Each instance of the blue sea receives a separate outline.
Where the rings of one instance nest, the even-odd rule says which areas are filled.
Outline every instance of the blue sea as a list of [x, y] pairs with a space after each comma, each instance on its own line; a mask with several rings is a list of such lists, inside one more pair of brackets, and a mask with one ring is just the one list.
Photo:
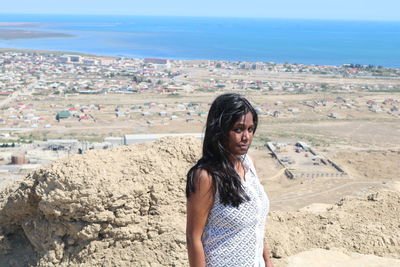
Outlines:
[[184, 17], [109, 16], [37, 15], [0, 15], [0, 22], [36, 22], [37, 26], [24, 28], [0, 27], [0, 29], [21, 29], [25, 30], [64, 33], [72, 35], [71, 37], [0, 40], [0, 47], [68, 51], [115, 56], [140, 58], [151, 57], [173, 59], [205, 59], [235, 61], [260, 61], [265, 62], [314, 64], [323, 65], [339, 65], [348, 63], [377, 65], [400, 68], [400, 21], [394, 22], [315, 20], [283, 19]]

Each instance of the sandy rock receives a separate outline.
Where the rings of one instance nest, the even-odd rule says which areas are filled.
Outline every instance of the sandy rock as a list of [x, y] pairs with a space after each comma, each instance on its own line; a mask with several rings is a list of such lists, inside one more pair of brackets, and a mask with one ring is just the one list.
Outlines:
[[1, 227], [0, 238], [0, 263], [11, 264], [17, 253], [13, 236], [19, 233], [18, 238], [22, 239], [31, 248], [31, 260], [21, 260], [13, 263], [19, 265], [31, 264], [38, 266], [77, 266], [81, 264], [93, 266], [186, 266], [187, 260], [185, 242], [185, 203], [184, 190], [187, 170], [195, 163], [200, 153], [200, 141], [193, 138], [166, 138], [152, 143], [134, 145], [107, 151], [92, 151], [84, 155], [76, 155], [56, 162], [47, 168], [40, 169], [31, 174], [21, 183], [12, 185], [0, 194], [0, 223]]
[[[0, 266], [187, 266], [185, 230], [186, 216], [184, 191], [187, 171], [200, 156], [200, 141], [193, 138], [166, 138], [150, 143], [140, 144], [104, 151], [91, 151], [84, 155], [77, 155], [55, 162], [51, 166], [34, 171], [21, 182], [13, 184], [0, 192]], [[317, 248], [320, 255], [337, 255], [341, 266], [352, 266], [354, 255], [370, 255], [365, 258], [384, 263], [393, 263], [380, 257], [400, 259], [400, 190], [378, 192], [360, 197], [346, 197], [334, 205], [312, 205], [296, 212], [271, 212], [267, 224], [267, 238], [274, 260], [285, 264], [300, 263], [298, 255], [307, 261], [308, 254], [297, 254]], [[330, 254], [340, 248], [340, 254]], [[305, 261], [308, 266], [318, 266]]]
[[337, 266], [356, 267], [362, 266], [365, 267], [379, 267], [396, 266], [400, 266], [400, 260], [396, 259], [380, 257], [373, 255], [367, 255], [356, 253], [351, 253], [337, 249], [333, 250], [313, 249], [308, 251], [302, 252], [295, 255], [291, 256], [287, 259], [287, 267], [333, 267]]
[[267, 237], [270, 242], [271, 253], [276, 257], [281, 258], [314, 248], [321, 248], [325, 249], [338, 248], [343, 248], [347, 250], [363, 254], [370, 254], [383, 257], [395, 258], [400, 259], [400, 214], [398, 208], [400, 204], [400, 193], [397, 191], [381, 191], [361, 197], [347, 197], [325, 210], [319, 210], [314, 207], [303, 209], [297, 212], [272, 212], [268, 221], [267, 232]]

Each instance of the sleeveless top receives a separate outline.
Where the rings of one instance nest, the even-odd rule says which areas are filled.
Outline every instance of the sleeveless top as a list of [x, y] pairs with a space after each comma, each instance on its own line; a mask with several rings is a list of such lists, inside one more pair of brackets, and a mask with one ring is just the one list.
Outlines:
[[226, 206], [220, 203], [218, 191], [215, 194], [214, 204], [209, 213], [202, 237], [202, 241], [205, 255], [206, 266], [213, 267], [233, 266], [248, 267], [261, 267], [265, 266], [263, 258], [264, 230], [266, 217], [269, 210], [269, 201], [265, 192], [258, 178], [253, 164], [251, 160], [248, 156], [244, 156], [243, 164], [245, 168], [245, 181], [242, 181], [242, 185], [250, 199], [240, 204], [238, 208], [228, 205]]

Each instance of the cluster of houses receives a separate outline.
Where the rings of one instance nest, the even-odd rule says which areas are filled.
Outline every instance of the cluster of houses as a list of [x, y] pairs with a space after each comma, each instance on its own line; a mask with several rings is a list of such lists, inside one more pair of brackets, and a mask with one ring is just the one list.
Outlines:
[[399, 107], [400, 105], [400, 100], [392, 98], [387, 98], [383, 100], [369, 99], [365, 101], [360, 99], [354, 98], [346, 98], [339, 96], [335, 98], [326, 98], [318, 100], [306, 100], [301, 102], [304, 106], [320, 110], [324, 109], [328, 111], [328, 116], [335, 119], [341, 118], [337, 113], [333, 112], [329, 112], [337, 109], [342, 110], [355, 110], [363, 112], [369, 111], [375, 113], [379, 113], [384, 112], [388, 114], [396, 117], [400, 117]]
[[273, 73], [285, 73], [308, 74], [313, 74], [346, 77], [400, 77], [400, 70], [395, 68], [385, 68], [381, 66], [354, 64], [345, 64], [340, 66], [328, 65], [310, 65], [291, 63], [258, 62], [235, 62], [213, 61], [208, 64], [218, 69], [235, 70], [235, 69], [246, 70], [260, 70]]
[[179, 70], [171, 70], [171, 66], [169, 62], [153, 60], [133, 59], [101, 57], [93, 57], [74, 55], [40, 54], [34, 53], [0, 52], [0, 96], [7, 96], [18, 90], [27, 89], [35, 94], [47, 95], [52, 94], [98, 94], [111, 92], [122, 93], [130, 93], [142, 90], [159, 89], [168, 89], [172, 78], [180, 74]]
[[[135, 93], [143, 91], [150, 91], [164, 93], [170, 93], [200, 91], [237, 90], [258, 90], [267, 92], [271, 91], [286, 93], [308, 93], [326, 91], [337, 91], [400, 90], [399, 84], [348, 84], [313, 82], [308, 81], [300, 82], [263, 79], [255, 78], [255, 74], [271, 74], [288, 73], [316, 75], [326, 75], [330, 77], [388, 77], [392, 79], [400, 79], [400, 69], [394, 69], [371, 66], [358, 65], [328, 66], [315, 65], [264, 63], [266, 62], [230, 62], [205, 60], [201, 61], [186, 61], [149, 58], [143, 59], [121, 58], [55, 54], [10, 52], [1, 52], [0, 57], [0, 96], [7, 96], [18, 90], [27, 89], [35, 94], [47, 95], [52, 94], [80, 94]], [[247, 77], [238, 79], [232, 77], [236, 75]]]
[[[81, 104], [68, 105], [59, 100], [69, 95], [112, 94], [158, 93], [170, 96], [189, 95], [193, 93], [235, 91], [241, 92], [256, 91], [268, 94], [271, 90], [275, 94], [324, 92], [346, 92], [372, 90], [400, 90], [399, 86], [385, 83], [357, 84], [324, 83], [307, 81], [301, 82], [267, 79], [256, 79], [253, 74], [262, 73], [299, 73], [320, 74], [325, 71], [329, 75], [347, 75], [372, 76], [382, 73], [394, 81], [400, 77], [400, 70], [371, 66], [354, 65], [350, 64], [341, 66], [325, 66], [290, 64], [212, 61], [208, 60], [188, 61], [175, 61], [151, 58], [142, 59], [105, 57], [43, 53], [4, 52], [0, 54], [0, 101], [1, 113], [0, 124], [6, 127], [23, 128], [50, 128], [56, 123], [66, 119], [82, 122], [87, 121], [96, 122], [99, 116], [108, 119], [142, 117], [159, 117], [191, 121], [198, 117], [205, 117], [210, 103], [179, 103], [179, 97], [174, 105], [162, 103], [151, 102], [130, 106], [106, 106], [101, 103], [85, 105]], [[259, 114], [276, 118], [288, 116], [293, 118], [310, 108], [323, 110], [326, 116], [333, 118], [341, 118], [334, 108], [366, 110], [375, 113], [387, 113], [394, 116], [399, 116], [399, 100], [394, 98], [380, 100], [370, 99], [366, 103], [354, 98], [350, 99], [339, 96], [334, 99], [325, 96], [319, 100], [307, 100], [296, 104], [279, 101], [272, 103], [254, 103]], [[6, 105], [1, 103], [2, 99], [12, 98], [16, 92], [22, 92], [14, 101]], [[49, 107], [38, 103], [52, 103]]]
[[[55, 96], [23, 96], [16, 99], [18, 101], [11, 103], [0, 111], [0, 126], [12, 128], [51, 128], [58, 125], [62, 121], [67, 121], [79, 123], [84, 121], [95, 123], [100, 121], [100, 123], [106, 122], [110, 123], [114, 120], [138, 120], [142, 119], [150, 123], [153, 118], [166, 118], [172, 120], [180, 120], [188, 122], [195, 121], [204, 121], [211, 102], [192, 101], [194, 102], [180, 102], [178, 98], [168, 102], [145, 102], [137, 104], [117, 104], [86, 104], [79, 103], [73, 104], [63, 103], [62, 99]], [[257, 100], [253, 103], [257, 111], [260, 116], [276, 118], [293, 118], [305, 116], [312, 111], [319, 116], [326, 116], [336, 119], [342, 119], [340, 113], [356, 111], [385, 114], [400, 117], [400, 100], [393, 98], [387, 98], [383, 100], [359, 98], [354, 97], [348, 98], [337, 96], [336, 98], [328, 97], [318, 99], [306, 100], [297, 103], [292, 101], [288, 102], [277, 100], [273, 102], [267, 103]]]

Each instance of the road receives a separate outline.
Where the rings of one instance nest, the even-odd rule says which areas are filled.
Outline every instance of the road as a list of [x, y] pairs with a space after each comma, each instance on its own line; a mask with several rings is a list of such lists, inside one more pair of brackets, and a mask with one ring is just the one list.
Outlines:
[[32, 88], [36, 85], [36, 81], [35, 83], [28, 85], [27, 88], [21, 89], [22, 90], [15, 91], [8, 97], [0, 101], [0, 108], [1, 108], [8, 104], [14, 100], [19, 96], [22, 94], [26, 94], [31, 95], [33, 91]]

